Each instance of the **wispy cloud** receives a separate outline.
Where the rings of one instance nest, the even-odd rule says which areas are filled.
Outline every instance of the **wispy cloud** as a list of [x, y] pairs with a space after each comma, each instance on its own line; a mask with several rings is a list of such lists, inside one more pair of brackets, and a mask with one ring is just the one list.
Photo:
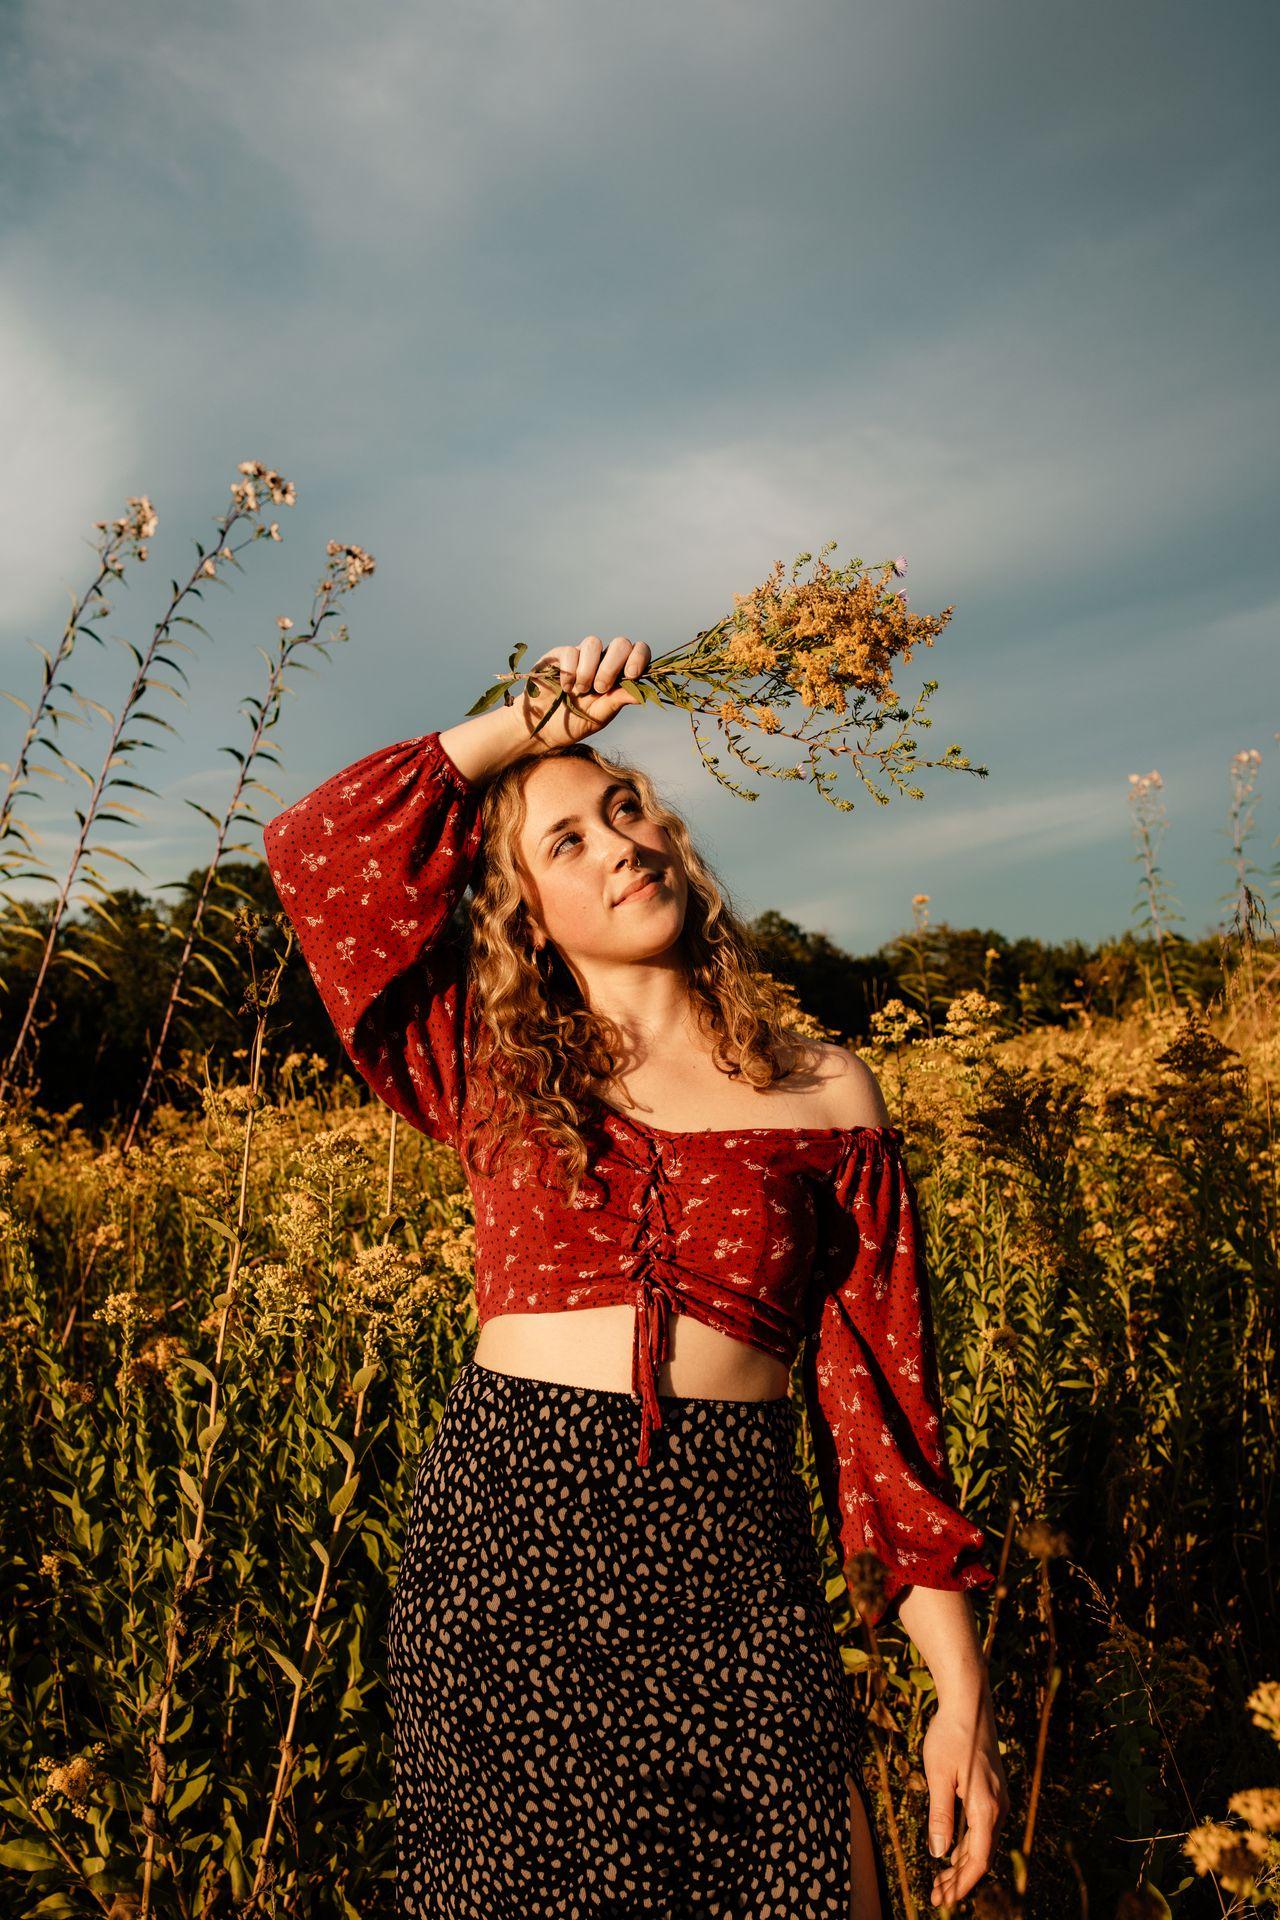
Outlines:
[[[923, 752], [957, 739], [992, 771], [986, 787], [933, 780], [928, 804], [847, 825], [809, 796], [771, 789], [754, 809], [728, 799], [700, 772], [682, 721], [627, 718], [616, 735], [694, 816], [723, 873], [752, 898], [868, 941], [896, 926], [918, 871], [938, 871], [990, 921], [1059, 908], [1086, 935], [1111, 922], [1128, 886], [1124, 776], [1154, 763], [1181, 772], [1188, 911], [1207, 913], [1219, 887], [1216, 762], [1258, 728], [1278, 583], [1271, 510], [1279, 397], [1271, 366], [1277, 271], [1267, 195], [1278, 143], [1268, 88], [1269, 17], [1250, 4], [1234, 16], [1231, 65], [1203, 8], [1083, 0], [1067, 36], [1053, 16], [988, 0], [952, 14], [925, 0], [811, 0], [601, 9], [585, 0], [487, 0], [473, 9], [291, 0], [176, 11], [163, 0], [102, 0], [90, 9], [31, 1], [8, 13], [0, 157], [10, 223], [0, 286], [9, 458], [0, 501], [9, 540], [0, 676], [20, 693], [32, 683], [25, 634], [50, 643], [91, 562], [90, 527], [145, 490], [162, 514], [154, 556], [117, 622], [140, 621], [221, 503], [236, 459], [266, 458], [299, 485], [287, 548], [208, 609], [213, 635], [174, 761], [209, 770], [277, 612], [300, 611], [326, 537], [356, 538], [378, 553], [379, 574], [351, 609], [352, 643], [293, 705], [280, 786], [292, 794], [376, 742], [456, 720], [519, 636], [537, 647], [623, 631], [661, 647], [688, 636], [781, 560], [831, 538], [871, 562], [905, 550], [913, 605], [957, 607], [952, 626], [902, 680], [941, 679]], [[144, 853], [159, 881], [199, 858], [202, 826], [192, 810]]]
[[0, 433], [7, 454], [0, 468], [0, 516], [7, 550], [4, 631], [16, 640], [24, 633], [52, 650], [73, 604], [94, 574], [93, 522], [126, 512], [127, 489], [122, 483], [131, 466], [132, 421], [122, 394], [71, 356], [59, 353], [43, 334], [36, 318], [0, 294], [0, 360], [6, 371], [0, 390]]

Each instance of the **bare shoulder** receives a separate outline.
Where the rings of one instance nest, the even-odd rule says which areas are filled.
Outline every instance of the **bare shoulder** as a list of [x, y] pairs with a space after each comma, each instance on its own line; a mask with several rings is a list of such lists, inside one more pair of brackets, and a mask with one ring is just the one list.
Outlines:
[[878, 1081], [873, 1071], [857, 1053], [845, 1047], [823, 1043], [818, 1048], [819, 1057], [815, 1077], [821, 1088], [814, 1093], [828, 1117], [826, 1124], [838, 1127], [884, 1126], [890, 1124], [890, 1116]]

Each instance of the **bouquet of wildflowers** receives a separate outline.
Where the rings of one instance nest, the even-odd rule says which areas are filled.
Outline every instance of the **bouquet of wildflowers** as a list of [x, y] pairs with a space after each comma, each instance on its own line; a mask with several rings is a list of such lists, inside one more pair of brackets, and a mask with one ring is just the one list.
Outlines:
[[[914, 799], [924, 792], [906, 780], [917, 767], [938, 765], [986, 776], [987, 768], [972, 766], [958, 745], [950, 745], [940, 760], [918, 760], [911, 726], [933, 724], [922, 708], [939, 683], [927, 680], [910, 710], [901, 704], [891, 681], [894, 662], [909, 660], [917, 643], [931, 647], [955, 610], [949, 606], [937, 615], [913, 614], [897, 582], [908, 570], [905, 556], [887, 562], [873, 575], [858, 558], [837, 569], [826, 564], [835, 541], [821, 549], [808, 580], [798, 576], [814, 556], [801, 553], [786, 579], [781, 561], [752, 593], [734, 596], [734, 609], [694, 638], [654, 657], [643, 675], [629, 683], [641, 700], [685, 710], [698, 752], [715, 779], [745, 800], [759, 795], [726, 776], [704, 736], [703, 722], [714, 722], [731, 754], [753, 772], [778, 779], [808, 781], [835, 807], [850, 811], [855, 803], [833, 791], [841, 757], [848, 758], [868, 792], [882, 805], [891, 797], [872, 779], [870, 768]], [[513, 684], [519, 678], [557, 692], [537, 731], [571, 693], [561, 687], [555, 664], [522, 675], [519, 665], [527, 646], [521, 642], [510, 656], [509, 667], [469, 710], [472, 715], [513, 700]], [[759, 749], [765, 739], [793, 742], [803, 750], [800, 760], [774, 766]]]

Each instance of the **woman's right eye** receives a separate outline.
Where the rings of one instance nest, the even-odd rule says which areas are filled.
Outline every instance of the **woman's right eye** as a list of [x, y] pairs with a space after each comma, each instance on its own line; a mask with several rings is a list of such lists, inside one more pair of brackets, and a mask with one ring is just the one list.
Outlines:
[[[621, 801], [615, 811], [615, 817], [622, 813], [624, 809], [629, 809], [636, 813], [643, 814], [643, 809], [638, 799], [633, 796]], [[558, 857], [561, 849], [571, 841], [581, 837], [574, 831], [570, 831], [564, 835], [552, 846], [552, 858]]]

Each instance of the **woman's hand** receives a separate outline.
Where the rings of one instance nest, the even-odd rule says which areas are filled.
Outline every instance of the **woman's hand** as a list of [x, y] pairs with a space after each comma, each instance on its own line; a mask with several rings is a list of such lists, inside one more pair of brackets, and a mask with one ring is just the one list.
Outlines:
[[[950, 1865], [936, 1873], [930, 1903], [953, 1905], [966, 1896], [988, 1870], [997, 1837], [1009, 1810], [1010, 1796], [999, 1751], [990, 1694], [984, 1686], [976, 1704], [966, 1708], [942, 1702], [926, 1730], [922, 1746], [922, 1760], [929, 1796], [928, 1833], [931, 1852], [938, 1858], [950, 1850]], [[953, 1849], [955, 1800], [963, 1804], [966, 1826], [964, 1836]]]
[[546, 750], [581, 740], [603, 728], [625, 706], [643, 703], [630, 684], [649, 667], [651, 656], [648, 645], [617, 636], [605, 650], [597, 636], [590, 636], [579, 645], [554, 648], [542, 656], [533, 672], [541, 670], [548, 684], [534, 684], [529, 677], [511, 706], [498, 705], [439, 733], [440, 744], [466, 780], [481, 786], [532, 747]]
[[[597, 636], [589, 636], [579, 645], [552, 648], [535, 665], [551, 683], [550, 687], [526, 681], [522, 710], [531, 734], [546, 714], [551, 713], [536, 738], [548, 747], [576, 742], [602, 729], [624, 706], [642, 703], [628, 685], [647, 669], [652, 658], [649, 645], [620, 636], [613, 639], [606, 650]], [[564, 699], [550, 711], [559, 696], [552, 677], [557, 674]]]

